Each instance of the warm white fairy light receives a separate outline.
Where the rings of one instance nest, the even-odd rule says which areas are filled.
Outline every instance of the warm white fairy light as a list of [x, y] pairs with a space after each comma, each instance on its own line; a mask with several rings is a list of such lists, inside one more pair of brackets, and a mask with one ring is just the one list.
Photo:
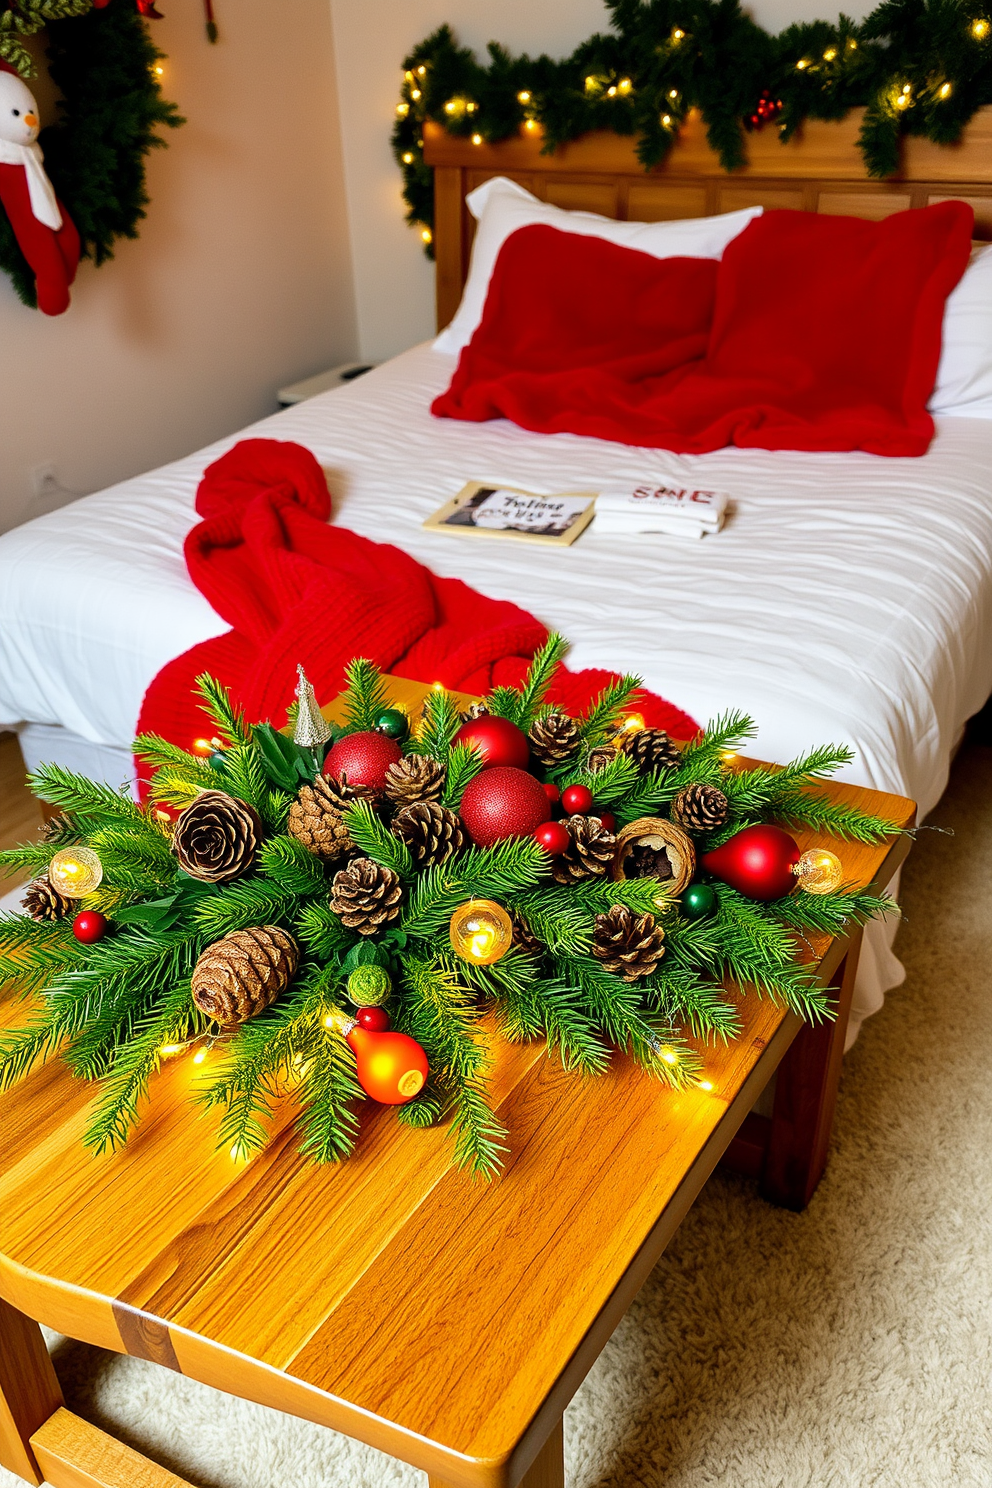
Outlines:
[[413, 163], [415, 157], [412, 152], [406, 151], [402, 156], [402, 162], [408, 165]]
[[415, 88], [416, 89], [411, 90], [411, 98], [415, 101], [419, 100], [422, 95], [420, 90]]
[[672, 117], [668, 114], [661, 115], [661, 124], [666, 128], [670, 127], [672, 122]]
[[612, 97], [616, 96], [617, 92], [617, 87], [612, 85], [607, 89], [608, 96]]
[[207, 1052], [206, 1048], [200, 1047], [194, 1054], [191, 1061], [195, 1064], [200, 1065], [205, 1062], [207, 1056]]
[[432, 233], [430, 228], [423, 227], [420, 234], [422, 241], [426, 244], [430, 244], [432, 241]]
[[401, 102], [396, 107], [396, 115], [400, 118], [405, 118], [409, 112], [409, 104], [405, 102]]
[[660, 1058], [668, 1065], [672, 1067], [677, 1066], [679, 1062], [679, 1057], [677, 1051], [671, 1047], [665, 1046], [660, 1051]]
[[837, 58], [837, 51], [835, 47], [829, 47], [823, 54], [824, 61], [831, 62]]
[[625, 77], [620, 79], [617, 85], [617, 92], [622, 96], [626, 96], [632, 91], [633, 85], [630, 78]]
[[972, 23], [971, 29], [971, 33], [974, 38], [978, 40], [982, 40], [988, 35], [990, 28], [990, 23], [987, 19], [979, 18]]
[[810, 63], [808, 59], [800, 59], [796, 65], [797, 70], [804, 70], [810, 66]]
[[672, 33], [672, 40], [679, 43], [685, 36], [685, 32], [680, 28], [675, 28]]
[[483, 140], [481, 134], [476, 133], [471, 136], [471, 140], [473, 144], [477, 146], [482, 144]]
[[670, 100], [675, 101], [678, 97], [678, 90], [674, 88], [669, 91], [668, 96]]
[[943, 100], [950, 96], [952, 89], [952, 84], [949, 82], [945, 82], [939, 90], [939, 98]]
[[523, 90], [517, 93], [517, 100], [522, 104], [526, 104], [530, 103], [532, 95], [528, 90]]

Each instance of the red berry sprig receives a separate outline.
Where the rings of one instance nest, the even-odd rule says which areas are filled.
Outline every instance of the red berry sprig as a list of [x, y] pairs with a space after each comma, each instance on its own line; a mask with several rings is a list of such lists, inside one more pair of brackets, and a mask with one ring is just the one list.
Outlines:
[[579, 784], [568, 785], [562, 792], [561, 799], [562, 808], [567, 815], [588, 815], [593, 805], [593, 795], [587, 786]]
[[567, 850], [572, 840], [567, 829], [560, 821], [548, 821], [537, 827], [533, 835], [538, 844], [551, 856], [559, 856]]
[[94, 943], [102, 939], [109, 927], [109, 920], [99, 912], [94, 910], [85, 910], [78, 913], [73, 920], [72, 928], [75, 938], [82, 943], [87, 944]]

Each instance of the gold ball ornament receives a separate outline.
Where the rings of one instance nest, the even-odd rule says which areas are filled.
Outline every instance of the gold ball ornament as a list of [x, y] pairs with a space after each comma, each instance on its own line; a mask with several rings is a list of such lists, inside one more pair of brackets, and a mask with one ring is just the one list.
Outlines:
[[449, 926], [450, 943], [454, 951], [463, 959], [476, 965], [490, 965], [498, 961], [511, 947], [513, 935], [512, 920], [507, 911], [496, 902], [484, 899], [475, 899], [466, 902], [453, 913]]
[[48, 871], [49, 883], [62, 895], [71, 898], [81, 898], [94, 892], [99, 886], [103, 878], [103, 867], [96, 852], [84, 846], [72, 846], [60, 850], [52, 858]]
[[843, 868], [838, 856], [826, 849], [811, 849], [802, 853], [792, 870], [796, 877], [800, 888], [813, 895], [823, 895], [837, 891], [843, 880]]

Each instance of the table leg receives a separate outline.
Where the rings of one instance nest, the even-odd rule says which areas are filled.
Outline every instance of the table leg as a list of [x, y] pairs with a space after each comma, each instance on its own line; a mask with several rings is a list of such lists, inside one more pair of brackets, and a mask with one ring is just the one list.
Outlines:
[[[564, 1488], [563, 1423], [560, 1419], [539, 1454], [518, 1484], [518, 1488]], [[429, 1488], [448, 1488], [448, 1484], [442, 1479], [432, 1474], [428, 1476]]]
[[778, 1068], [773, 1110], [760, 1180], [760, 1192], [764, 1198], [781, 1206], [801, 1212], [810, 1201], [826, 1165], [846, 1034], [861, 943], [860, 933], [854, 937], [836, 976], [837, 1016], [834, 1022], [803, 1026]]
[[36, 1486], [44, 1479], [30, 1445], [30, 1436], [63, 1405], [61, 1390], [40, 1327], [0, 1297], [0, 1465]]

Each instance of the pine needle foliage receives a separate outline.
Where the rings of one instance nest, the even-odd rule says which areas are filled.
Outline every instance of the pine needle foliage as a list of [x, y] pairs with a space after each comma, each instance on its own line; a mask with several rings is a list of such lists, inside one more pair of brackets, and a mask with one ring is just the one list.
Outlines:
[[[392, 827], [396, 808], [383, 797], [353, 802], [342, 815], [354, 847], [347, 857], [327, 863], [287, 830], [289, 804], [320, 762], [263, 723], [249, 723], [219, 682], [203, 676], [197, 686], [218, 745], [209, 762], [156, 735], [142, 735], [135, 747], [151, 774], [148, 807], [119, 791], [51, 765], [33, 776], [34, 789], [65, 814], [44, 841], [0, 853], [0, 864], [43, 875], [58, 848], [79, 843], [97, 852], [104, 871], [98, 891], [81, 904], [111, 915], [111, 931], [93, 946], [78, 943], [68, 917], [52, 921], [0, 916], [0, 988], [25, 1002], [24, 1024], [0, 1034], [0, 1089], [21, 1078], [38, 1062], [59, 1054], [78, 1077], [100, 1082], [84, 1140], [98, 1151], [121, 1146], [139, 1118], [163, 1058], [210, 1046], [196, 1097], [217, 1113], [219, 1143], [246, 1159], [292, 1123], [302, 1151], [318, 1162], [341, 1160], [353, 1150], [360, 1124], [361, 1068], [346, 1038], [354, 1013], [348, 978], [363, 965], [383, 968], [392, 986], [388, 1007], [393, 1028], [421, 1043], [430, 1079], [397, 1116], [414, 1130], [441, 1122], [450, 1134], [454, 1162], [482, 1180], [499, 1172], [511, 1140], [487, 1094], [496, 1038], [542, 1041], [574, 1078], [594, 1078], [621, 1052], [677, 1090], [692, 1085], [700, 1069], [700, 1043], [733, 1038], [739, 1027], [738, 991], [748, 987], [811, 1020], [831, 1016], [830, 1001], [814, 975], [815, 941], [894, 908], [886, 897], [851, 886], [817, 898], [803, 891], [763, 904], [715, 881], [716, 913], [692, 921], [664, 881], [600, 872], [571, 885], [556, 882], [546, 851], [529, 835], [465, 848], [443, 862], [421, 867]], [[586, 783], [620, 824], [667, 811], [675, 792], [691, 781], [715, 785], [728, 796], [729, 819], [718, 832], [696, 834], [698, 854], [754, 821], [775, 819], [867, 842], [882, 840], [893, 825], [829, 801], [822, 781], [849, 756], [837, 747], [816, 748], [783, 769], [742, 769], [732, 757], [754, 728], [743, 714], [727, 714], [693, 740], [669, 769], [639, 773], [637, 761], [619, 752], [597, 771], [588, 770], [589, 751], [612, 739], [638, 694], [639, 680], [629, 676], [606, 688], [583, 715], [572, 755], [545, 778]], [[295, 975], [273, 1005], [237, 1027], [218, 1029], [195, 1007], [190, 986], [200, 955], [237, 931], [277, 926], [295, 939], [299, 953]], [[262, 818], [262, 839], [233, 881], [217, 883], [180, 869], [162, 800], [187, 808], [205, 788], [252, 806]], [[433, 690], [405, 750], [429, 754], [445, 767], [445, 805], [457, 811], [465, 784], [484, 766], [477, 752], [453, 741], [461, 720], [452, 694]], [[396, 909], [367, 935], [346, 925], [332, 898], [335, 877], [356, 854], [399, 876]], [[596, 959], [598, 918], [620, 906], [664, 929], [663, 955], [628, 983]], [[452, 916], [474, 900], [492, 900], [509, 913], [516, 942], [492, 965], [462, 958], [448, 936]], [[520, 688], [500, 687], [484, 700], [487, 709], [526, 728], [540, 715], [565, 647], [552, 635]], [[349, 669], [345, 732], [365, 732], [390, 700], [378, 669], [358, 660]]]

